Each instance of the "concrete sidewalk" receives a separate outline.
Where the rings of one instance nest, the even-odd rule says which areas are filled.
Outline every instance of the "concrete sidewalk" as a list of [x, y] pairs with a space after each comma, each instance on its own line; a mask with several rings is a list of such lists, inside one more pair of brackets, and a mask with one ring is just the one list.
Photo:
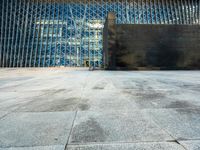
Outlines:
[[6, 149], [11, 150], [92, 150], [196, 150], [200, 150], [200, 71], [146, 71], [142, 72], [128, 71], [89, 71], [85, 69], [52, 69], [0, 69], [0, 150]]

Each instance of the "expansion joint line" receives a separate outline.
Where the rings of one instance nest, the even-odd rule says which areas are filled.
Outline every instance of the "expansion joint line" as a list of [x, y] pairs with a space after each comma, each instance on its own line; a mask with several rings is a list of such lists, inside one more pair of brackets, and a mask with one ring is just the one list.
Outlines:
[[67, 150], [67, 147], [69, 143], [70, 137], [72, 133], [75, 121], [78, 111], [79, 110], [76, 110], [73, 121], [72, 120], [72, 124], [69, 135], [68, 136], [67, 142], [65, 146], [65, 150]]

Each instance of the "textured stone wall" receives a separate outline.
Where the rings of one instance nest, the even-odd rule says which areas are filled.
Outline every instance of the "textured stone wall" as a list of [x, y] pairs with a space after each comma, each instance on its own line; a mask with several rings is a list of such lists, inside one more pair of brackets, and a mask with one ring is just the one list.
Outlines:
[[116, 34], [116, 30], [115, 25], [116, 27], [115, 21], [116, 17], [115, 19], [115, 14], [111, 12], [109, 13], [104, 26], [103, 35], [103, 46], [104, 52], [103, 50], [104, 56], [104, 65], [107, 69], [108, 67], [111, 68], [115, 68], [116, 64], [115, 59], [116, 59], [115, 55], [116, 43], [115, 45]]
[[107, 29], [108, 33], [103, 35], [106, 37], [107, 42], [105, 41], [103, 45], [108, 44], [107, 48], [104, 46], [104, 51], [112, 57], [104, 56], [108, 59], [106, 63], [106, 68], [109, 69], [158, 69], [200, 69], [200, 26], [198, 25], [135, 25], [122, 24], [118, 25], [114, 24], [112, 20], [112, 25], [108, 25], [110, 20], [108, 18]]

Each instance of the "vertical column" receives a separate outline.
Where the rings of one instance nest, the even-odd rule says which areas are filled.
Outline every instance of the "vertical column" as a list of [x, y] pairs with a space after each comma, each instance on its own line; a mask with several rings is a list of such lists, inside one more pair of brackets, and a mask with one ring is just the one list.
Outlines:
[[5, 12], [4, 8], [5, 0], [2, 0], [1, 3], [1, 12], [2, 10], [1, 15], [2, 13], [1, 18], [1, 33], [0, 31], [1, 35], [0, 39], [1, 37], [0, 42], [0, 67], [2, 67], [3, 55], [2, 57], [3, 49], [3, 37], [4, 31], [3, 33], [4, 29], [3, 31], [4, 27], [4, 18], [5, 20], [4, 16]]
[[173, 0], [170, 0], [170, 13], [171, 11], [170, 15], [171, 13], [172, 24], [176, 23], [173, 21], [175, 21], [173, 8], [172, 1]]
[[20, 67], [20, 62], [22, 54], [20, 53], [22, 53], [21, 49], [22, 51], [23, 36], [25, 33], [24, 34], [25, 24], [25, 13], [26, 7], [25, 0], [22, 0], [22, 5], [23, 3], [22, 8], [23, 9], [22, 14], [20, 19], [22, 20], [20, 27], [20, 34], [19, 45], [17, 55], [17, 67]]
[[10, 5], [10, 9], [8, 11], [10, 12], [9, 19], [9, 24], [8, 29], [9, 27], [7, 42], [7, 46], [6, 44], [7, 47], [6, 52], [5, 67], [9, 67], [9, 56], [11, 55], [9, 55], [11, 52], [10, 46], [11, 46], [12, 39], [12, 35], [11, 31], [12, 29], [13, 21], [12, 17], [13, 13], [16, 13], [14, 12], [13, 11], [13, 4], [14, 6], [13, 0], [10, 1], [12, 2], [8, 5]]
[[174, 18], [175, 21], [175, 24], [181, 24], [179, 23], [180, 19], [179, 21], [180, 18], [178, 16], [177, 9], [176, 5], [177, 7], [175, 0], [173, 2], [173, 7], [174, 7], [173, 11], [175, 15], [174, 14], [175, 18], [174, 16], [175, 20]]
[[26, 45], [27, 43], [26, 47], [26, 51], [25, 62], [24, 66], [27, 67], [28, 65], [28, 59], [30, 52], [29, 53], [30, 48], [29, 50], [31, 43], [30, 41], [32, 40], [32, 33], [31, 35], [33, 28], [32, 30], [33, 21], [34, 9], [35, 1], [33, 0], [30, 2], [31, 8], [32, 11], [27, 13], [30, 13], [30, 21], [29, 19], [30, 22], [28, 28], [29, 29], [27, 42]]
[[27, 36], [28, 32], [27, 34], [28, 27], [29, 17], [28, 19], [29, 15], [29, 12], [30, 4], [29, 0], [26, 1], [28, 1], [28, 5], [26, 2], [24, 2], [26, 6], [27, 4], [26, 17], [23, 19], [25, 19], [25, 23], [23, 24], [25, 24], [24, 29], [23, 35], [24, 34], [23, 40], [22, 44], [23, 42], [21, 57], [20, 67], [21, 67], [25, 66], [23, 65], [25, 61], [24, 58], [25, 60], [24, 55], [24, 53], [26, 44], [26, 40]]
[[178, 9], [177, 5], [176, 0], [173, 1], [174, 7], [175, 18], [176, 24], [182, 24], [180, 22], [180, 18], [178, 14]]
[[165, 5], [166, 3], [167, 11], [168, 24], [171, 24], [171, 17], [169, 9], [168, 5], [169, 7], [169, 0], [166, 0]]
[[200, 1], [198, 1], [198, 17], [199, 21], [198, 22], [200, 25]]
[[40, 67], [42, 62], [41, 61], [44, 56], [44, 54], [42, 54], [43, 49], [45, 44], [44, 38], [46, 38], [43, 36], [47, 36], [45, 34], [46, 27], [46, 23], [48, 22], [46, 19], [47, 11], [47, 7], [48, 3], [46, 2], [42, 2], [43, 4], [44, 6], [45, 4], [44, 11], [42, 9], [41, 18], [41, 25], [42, 23], [41, 27], [42, 25], [41, 29], [42, 27], [40, 38], [39, 54], [38, 59], [38, 64], [35, 64], [39, 67]]
[[32, 28], [33, 32], [33, 35], [32, 40], [31, 44], [32, 42], [30, 55], [29, 62], [29, 67], [33, 67], [35, 65], [32, 65], [33, 59], [33, 53], [35, 41], [35, 37], [37, 37], [36, 32], [37, 34], [37, 29], [36, 31], [37, 25], [37, 23], [38, 19], [37, 21], [38, 12], [39, 0], [37, 0], [37, 2], [36, 0], [34, 4], [35, 8], [34, 20], [33, 24], [34, 22], [33, 30]]
[[189, 16], [188, 21], [189, 19], [189, 24], [192, 24], [191, 11], [190, 4], [190, 0], [186, 0], [187, 2], [187, 9]]
[[189, 16], [188, 14], [189, 12], [188, 11], [187, 0], [184, 0], [184, 5], [183, 3], [184, 9], [185, 19], [185, 23], [188, 24], [189, 24], [189, 18], [188, 20]]
[[6, 4], [6, 8], [5, 12], [6, 10], [5, 17], [4, 15], [6, 22], [5, 20], [5, 25], [4, 32], [5, 30], [4, 34], [3, 39], [4, 37], [3, 50], [3, 61], [2, 66], [5, 67], [7, 66], [5, 66], [6, 60], [6, 54], [7, 48], [7, 44], [8, 34], [7, 36], [8, 32], [7, 34], [8, 28], [7, 30], [9, 19], [8, 21], [9, 9], [9, 1], [7, 0]]
[[196, 19], [195, 23], [198, 24], [198, 0], [195, 0], [195, 21]]
[[13, 0], [15, 1], [15, 7], [13, 19], [12, 30], [12, 39], [10, 52], [10, 56], [9, 67], [11, 67], [14, 60], [13, 59], [13, 54], [14, 46], [13, 48], [15, 41], [15, 31], [16, 27], [15, 29], [16, 25], [16, 18], [18, 1], [17, 0]]
[[[126, 19], [126, 24], [129, 24], [130, 23], [129, 14], [129, 6], [127, 0], [125, 0], [125, 5]], [[113, 2], [111, 2], [110, 5], [112, 5], [113, 5]], [[113, 10], [113, 12], [114, 12], [114, 11]], [[111, 3], [112, 3], [112, 4], [111, 4]]]
[[185, 11], [184, 6], [183, 0], [180, 0], [180, 8], [181, 12], [180, 10], [182, 18], [182, 23], [185, 24], [186, 24], [186, 20], [185, 13], [184, 9]]
[[138, 16], [138, 24], [142, 23], [140, 21], [140, 0], [138, 0], [137, 3]]
[[16, 61], [17, 57], [17, 53], [18, 51], [17, 50], [18, 46], [19, 42], [18, 44], [19, 40], [18, 41], [19, 37], [20, 33], [19, 35], [20, 26], [20, 22], [21, 18], [20, 16], [22, 4], [21, 0], [19, 0], [19, 5], [18, 3], [19, 7], [18, 5], [19, 9], [18, 7], [18, 13], [16, 14], [18, 14], [16, 18], [17, 20], [18, 18], [17, 23], [17, 28], [15, 28], [16, 32], [15, 42], [14, 55], [13, 63], [13, 67], [16, 67], [17, 65]]
[[[132, 24], [132, 11], [131, 6], [132, 8], [131, 2], [132, 1], [128, 0], [129, 12], [128, 10], [129, 16], [129, 24]], [[117, 15], [116, 11], [115, 12]]]
[[49, 37], [50, 32], [48, 31], [50, 31], [49, 27], [50, 29], [51, 18], [52, 12], [51, 14], [52, 10], [52, 0], [49, 0], [48, 4], [47, 2], [48, 11], [49, 11], [47, 15], [48, 15], [47, 28], [47, 33], [46, 31], [47, 34], [45, 42], [45, 46], [46, 45], [44, 49], [44, 54], [43, 67], [47, 67], [48, 65], [46, 61], [47, 59], [47, 52], [49, 49], [48, 50], [49, 46], [49, 41], [50, 35]]
[[157, 11], [157, 9], [156, 0], [153, 0], [154, 6], [154, 11], [155, 15], [154, 13], [155, 20], [155, 24], [158, 24]]
[[48, 67], [52, 66], [51, 65], [51, 57], [52, 53], [51, 55], [52, 51], [52, 49], [54, 34], [54, 28], [55, 18], [56, 8], [56, 4], [55, 0], [53, 0], [53, 10], [52, 8], [53, 17], [51, 23], [51, 38], [49, 52], [49, 58]]
[[57, 61], [57, 57], [58, 45], [59, 41], [58, 43], [58, 36], [60, 28], [59, 29], [60, 25], [59, 26], [60, 22], [60, 3], [57, 3], [56, 12], [57, 12], [56, 15], [57, 13], [56, 17], [57, 16], [56, 20], [57, 18], [56, 23], [57, 23], [56, 30], [56, 34], [55, 45], [54, 56], [53, 60], [54, 58], [53, 64], [54, 68], [57, 64], [56, 61]]
[[162, 8], [163, 12], [164, 24], [167, 24], [168, 22], [167, 15], [166, 17], [165, 11], [166, 7], [165, 9], [166, 6], [164, 2], [164, 0], [161, 0]]
[[179, 20], [179, 24], [183, 24], [183, 20], [181, 10], [180, 6], [181, 8], [182, 6], [180, 2], [180, 0], [176, 0], [176, 3], [178, 7], [178, 14]]
[[61, 19], [62, 17], [61, 21], [62, 21], [61, 25], [60, 42], [59, 40], [60, 46], [60, 52], [59, 59], [58, 63], [59, 61], [59, 66], [63, 65], [65, 64], [61, 64], [64, 62], [62, 58], [61, 60], [61, 56], [63, 59], [64, 52], [63, 54], [64, 43], [63, 45], [64, 41], [63, 42], [64, 37], [63, 33], [65, 32], [63, 32], [64, 26], [64, 14], [65, 16], [64, 11], [65, 7], [64, 4], [64, 0], [61, 1], [61, 6], [62, 10], [61, 13], [62, 11], [61, 17], [62, 15]]
[[[97, 46], [96, 44], [97, 50], [97, 66], [100, 67], [102, 63], [102, 27], [98, 27], [97, 38]], [[103, 19], [101, 15], [100, 16], [101, 12], [101, 6], [102, 8], [101, 3], [101, 1], [97, 1], [97, 6], [98, 8], [96, 13], [98, 17], [98, 21], [99, 19], [98, 23], [101, 24], [101, 21], [99, 21]], [[116, 0], [115, 0], [113, 5], [114, 5], [113, 11], [116, 12]], [[129, 20], [130, 22], [130, 17]]]
[[[124, 0], [122, 0], [121, 5], [122, 6], [121, 11], [122, 20], [123, 24], [126, 24], [126, 4]], [[108, 7], [110, 4], [109, 3], [111, 2], [108, 2]], [[110, 8], [109, 11], [110, 13]]]
[[192, 24], [196, 23], [195, 22], [194, 17], [194, 1], [192, 0], [190, 2], [190, 8], [191, 14]]
[[114, 69], [116, 67], [115, 62], [115, 55], [116, 47], [115, 49], [116, 36], [115, 21], [116, 21], [115, 14], [111, 13], [109, 13], [105, 24], [104, 33], [104, 52], [105, 62], [104, 62], [106, 70], [107, 69]]
[[152, 24], [153, 24], [153, 20], [152, 9], [152, 0], [149, 0], [150, 13], [151, 23]]
[[[81, 31], [80, 26], [80, 24], [78, 23], [81, 19], [81, 16], [78, 15], [80, 15], [78, 11], [80, 11], [79, 7], [80, 7], [78, 3], [79, 2], [76, 2], [75, 6], [76, 4], [75, 11], [76, 13], [74, 18], [75, 28], [75, 46], [76, 60], [76, 67], [79, 67], [80, 65], [80, 56], [79, 58], [80, 52], [80, 45], [78, 45], [79, 40], [80, 42], [80, 36], [79, 38], [80, 34], [80, 29]], [[79, 20], [78, 22], [76, 21]]]
[[[69, 27], [70, 31], [69, 29], [70, 34], [69, 32], [70, 37], [69, 35], [70, 41], [70, 43], [69, 41], [70, 45], [70, 51], [69, 55], [70, 59], [70, 66], [74, 65], [73, 64], [72, 55], [72, 41], [73, 43], [72, 38], [72, 23], [73, 25], [72, 17], [71, 8], [72, 6], [71, 5], [71, 0], [69, 0], [70, 3], [68, 4], [69, 6], [70, 16], [69, 14], [70, 17], [69, 19], [70, 21], [69, 25], [70, 23]], [[89, 22], [88, 21], [88, 23], [89, 23]], [[88, 48], [89, 50], [89, 47]]]
[[[90, 15], [91, 11], [91, 7], [90, 9], [91, 5], [91, 2], [89, 2], [88, 13], [89, 14], [88, 17], [88, 55], [89, 63], [89, 67], [91, 67], [91, 61], [90, 50], [91, 52], [90, 45], [90, 37], [91, 39], [90, 34], [90, 20], [91, 16], [90, 18], [91, 14]], [[106, 6], [106, 14], [107, 12], [107, 2], [105, 2], [106, 4], [105, 8]]]
[[[92, 56], [92, 61], [93, 67], [97, 67], [95, 65], [95, 52], [96, 54], [95, 49], [95, 43], [96, 45], [95, 41], [96, 41], [95, 35], [96, 37], [95, 33], [96, 35], [95, 30], [96, 30], [93, 26], [92, 29], [92, 39], [91, 37], [92, 44], [92, 52], [91, 50]], [[95, 7], [95, 0], [92, 0], [92, 9], [91, 16], [92, 14], [91, 22], [92, 26], [94, 23], [94, 19], [95, 15], [94, 11]], [[107, 4], [108, 4], [107, 7], [109, 7], [110, 7], [110, 5], [109, 1]], [[110, 8], [109, 8], [109, 12], [110, 10]]]
[[145, 4], [146, 8], [145, 7], [146, 11], [146, 20], [147, 24], [149, 24], [148, 11], [148, 0], [145, 0]]
[[135, 2], [136, 4], [135, 0], [132, 0], [133, 2], [134, 15], [134, 24], [136, 24], [136, 15], [137, 11], [136, 13], [136, 7]]
[[159, 22], [161, 25], [164, 21], [162, 20], [165, 18], [162, 18], [161, 10], [160, 3], [161, 5], [160, 0], [157, 0], [157, 5], [159, 13]]
[[145, 18], [144, 15], [144, 9], [143, 0], [141, 0], [141, 7], [142, 19], [142, 23], [143, 25], [145, 21], [144, 18]]
[[[64, 58], [64, 62], [65, 66], [67, 66], [67, 62], [68, 60], [68, 66], [70, 62], [68, 58], [69, 57], [69, 53], [67, 55], [68, 50], [69, 52], [68, 48], [68, 40], [69, 42], [68, 35], [68, 16], [69, 18], [68, 11], [68, 3], [66, 2], [64, 3], [66, 11], [64, 15], [65, 17], [66, 15], [65, 19], [66, 23], [65, 29], [66, 27], [65, 39], [66, 37], [65, 42], [65, 47]], [[66, 60], [67, 58], [67, 61]]]
[[39, 59], [38, 52], [39, 47], [38, 49], [39, 46], [40, 48], [40, 41], [39, 43], [41, 36], [41, 28], [42, 24], [41, 19], [42, 13], [41, 15], [43, 7], [43, 2], [40, 1], [39, 4], [38, 8], [39, 6], [39, 17], [37, 21], [38, 25], [37, 30], [38, 30], [37, 33], [36, 45], [35, 49], [34, 60], [34, 66], [35, 68], [38, 63], [37, 59]]

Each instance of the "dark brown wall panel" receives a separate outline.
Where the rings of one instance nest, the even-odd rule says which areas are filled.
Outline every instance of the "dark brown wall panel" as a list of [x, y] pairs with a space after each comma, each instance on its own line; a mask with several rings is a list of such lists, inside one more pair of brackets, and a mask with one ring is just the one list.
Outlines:
[[[123, 69], [200, 69], [200, 25], [127, 25], [113, 25], [108, 28], [108, 35], [103, 36], [114, 37], [116, 38], [108, 38], [109, 45], [107, 51], [112, 54], [115, 59], [115, 64], [113, 65], [107, 64], [107, 68], [112, 69], [120, 68]], [[115, 33], [115, 36], [111, 35]]]

